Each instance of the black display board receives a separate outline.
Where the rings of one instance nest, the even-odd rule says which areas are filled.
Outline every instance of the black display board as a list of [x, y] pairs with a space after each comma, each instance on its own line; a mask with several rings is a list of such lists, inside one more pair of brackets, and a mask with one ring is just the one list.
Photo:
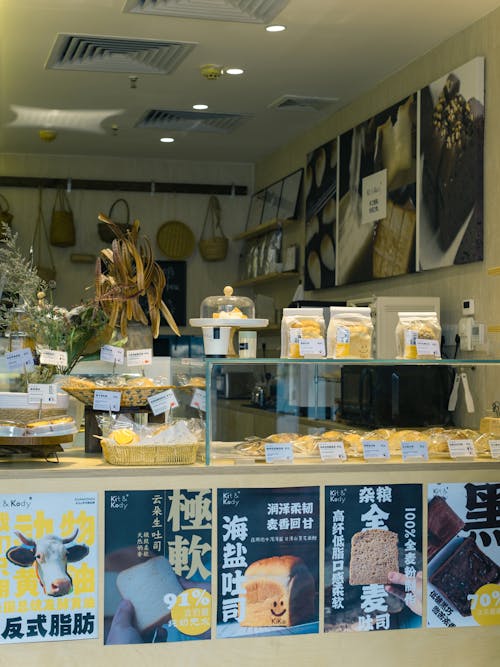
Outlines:
[[[186, 308], [187, 280], [186, 261], [180, 261], [158, 260], [157, 262], [164, 272], [166, 279], [166, 285], [163, 292], [163, 300], [168, 307], [178, 326], [186, 326]], [[166, 324], [165, 320], [162, 315], [162, 324]]]

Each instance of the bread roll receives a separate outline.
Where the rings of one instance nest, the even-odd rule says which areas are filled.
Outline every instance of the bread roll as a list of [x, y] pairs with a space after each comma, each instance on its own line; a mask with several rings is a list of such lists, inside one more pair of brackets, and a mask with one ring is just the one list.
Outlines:
[[313, 577], [304, 562], [298, 557], [290, 555], [282, 555], [259, 560], [249, 565], [245, 572], [243, 586], [245, 593], [245, 603], [243, 607], [243, 616], [240, 620], [240, 625], [247, 627], [288, 627], [313, 620], [315, 613], [315, 585]]

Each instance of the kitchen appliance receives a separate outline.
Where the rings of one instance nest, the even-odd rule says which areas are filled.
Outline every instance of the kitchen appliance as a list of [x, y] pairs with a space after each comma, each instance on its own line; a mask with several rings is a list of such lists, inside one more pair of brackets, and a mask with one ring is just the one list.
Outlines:
[[385, 366], [345, 365], [341, 370], [339, 419], [355, 425], [374, 427], [421, 427], [435, 425], [450, 425], [451, 414], [448, 410], [448, 402], [454, 380], [454, 372], [451, 367], [441, 366], [405, 366], [391, 365]]

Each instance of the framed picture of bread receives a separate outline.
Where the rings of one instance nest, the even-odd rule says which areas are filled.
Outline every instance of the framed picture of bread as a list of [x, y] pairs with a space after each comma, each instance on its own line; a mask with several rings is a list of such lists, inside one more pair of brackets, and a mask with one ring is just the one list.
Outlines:
[[104, 617], [104, 644], [133, 644], [205, 640], [211, 638], [212, 507], [212, 491], [208, 489], [140, 490], [120, 490], [105, 493]]
[[281, 220], [295, 219], [298, 215], [299, 200], [303, 175], [303, 169], [301, 168], [290, 174], [283, 180], [283, 185], [278, 212], [278, 219]]
[[434, 484], [428, 485], [428, 501], [427, 524], [428, 544], [427, 627], [443, 628], [490, 625], [500, 625], [500, 615], [497, 610], [500, 597], [500, 533], [498, 527], [498, 499], [500, 491], [500, 483], [485, 482]]
[[483, 167], [485, 110], [484, 105], [484, 58], [477, 57], [431, 83], [420, 91], [420, 127], [421, 195], [419, 211], [419, 267], [423, 270], [483, 260]]
[[277, 219], [278, 215], [278, 211], [281, 195], [283, 184], [283, 179], [266, 188], [264, 198], [265, 196], [262, 217], [262, 223], [270, 222]]
[[307, 163], [304, 186], [306, 215], [305, 263], [304, 272], [305, 290], [313, 290], [330, 288], [335, 285], [336, 267], [337, 200], [337, 172], [338, 142], [335, 138], [311, 152], [307, 157]]
[[217, 638], [319, 633], [319, 487], [292, 488], [226, 488], [218, 490], [218, 518], [217, 533], [219, 560], [217, 614]]
[[[401, 275], [415, 271], [416, 207], [417, 157], [416, 136], [417, 132], [416, 115], [417, 104], [416, 95], [411, 95], [371, 117], [339, 137], [339, 175], [336, 284], [342, 285]], [[386, 171], [387, 187], [387, 204], [385, 217], [373, 223], [364, 223], [362, 217], [362, 180], [384, 170]]]
[[325, 491], [324, 632], [350, 632], [383, 631], [406, 628], [418, 628], [422, 626], [422, 486], [417, 484], [378, 484], [359, 486], [326, 486]]

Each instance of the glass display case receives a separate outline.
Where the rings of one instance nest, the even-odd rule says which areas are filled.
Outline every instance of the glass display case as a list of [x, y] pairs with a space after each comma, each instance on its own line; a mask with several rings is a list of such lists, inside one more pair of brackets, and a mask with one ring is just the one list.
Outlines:
[[368, 459], [384, 459], [389, 462], [413, 459], [443, 460], [457, 458], [483, 458], [492, 460], [498, 456], [497, 432], [500, 439], [500, 420], [492, 413], [492, 406], [497, 403], [500, 362], [496, 360], [441, 360], [420, 362], [401, 360], [348, 360], [286, 359], [219, 359], [205, 359], [206, 385], [206, 424], [205, 463], [218, 465], [289, 461], [300, 463], [336, 461], [364, 462]]

